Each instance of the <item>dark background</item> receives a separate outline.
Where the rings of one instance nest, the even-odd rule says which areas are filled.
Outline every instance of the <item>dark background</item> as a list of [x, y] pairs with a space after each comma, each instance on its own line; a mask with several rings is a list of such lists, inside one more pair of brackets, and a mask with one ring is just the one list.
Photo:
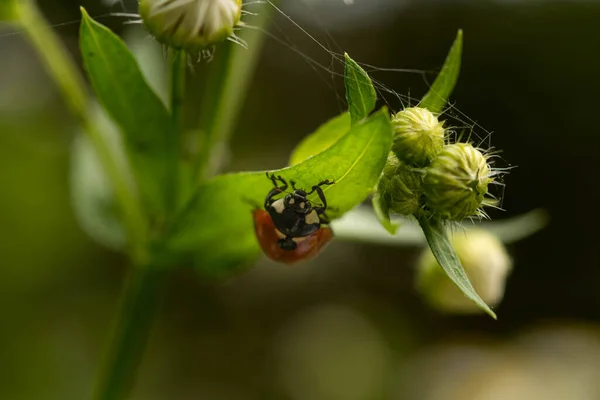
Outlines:
[[[597, 325], [600, 320], [600, 259], [598, 161], [599, 130], [600, 2], [562, 2], [412, 1], [367, 13], [368, 0], [355, 0], [361, 12], [350, 12], [351, 6], [303, 6], [294, 0], [281, 7], [316, 38], [336, 52], [348, 51], [354, 59], [376, 66], [436, 71], [441, 65], [459, 27], [465, 32], [462, 74], [452, 99], [457, 109], [493, 133], [492, 142], [508, 165], [517, 166], [506, 179], [505, 212], [493, 212], [493, 218], [507, 218], [542, 206], [550, 213], [551, 223], [544, 231], [508, 247], [515, 264], [497, 322], [485, 317], [449, 317], [428, 309], [413, 288], [413, 266], [421, 250], [335, 243], [316, 261], [289, 269], [262, 260], [255, 268], [225, 281], [211, 282], [188, 270], [178, 272], [169, 280], [134, 395], [139, 399], [479, 399], [498, 398], [599, 399], [600, 342]], [[71, 208], [68, 183], [70, 142], [77, 128], [23, 36], [0, 35], [0, 345], [0, 397], [8, 399], [87, 399], [127, 268], [127, 260], [94, 244], [78, 227]], [[338, 78], [331, 88], [331, 74], [315, 72], [303, 59], [276, 41], [268, 39], [233, 138], [230, 170], [282, 167], [297, 141], [343, 108], [343, 88]], [[277, 13], [269, 32], [329, 66], [332, 57]], [[436, 75], [375, 71], [374, 78], [398, 92], [419, 98]], [[81, 3], [94, 16], [113, 10], [94, 2], [44, 0], [41, 5], [52, 25], [77, 20]], [[77, 59], [77, 23], [55, 27]], [[126, 28], [118, 17], [98, 18], [120, 33]]]

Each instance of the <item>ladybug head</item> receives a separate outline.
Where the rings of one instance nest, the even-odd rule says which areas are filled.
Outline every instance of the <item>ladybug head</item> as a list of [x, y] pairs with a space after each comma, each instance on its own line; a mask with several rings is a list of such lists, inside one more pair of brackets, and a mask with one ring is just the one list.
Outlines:
[[286, 208], [289, 208], [299, 212], [304, 213], [310, 212], [312, 208], [311, 203], [307, 198], [307, 193], [302, 190], [294, 190], [293, 194], [289, 194], [285, 197], [284, 202]]

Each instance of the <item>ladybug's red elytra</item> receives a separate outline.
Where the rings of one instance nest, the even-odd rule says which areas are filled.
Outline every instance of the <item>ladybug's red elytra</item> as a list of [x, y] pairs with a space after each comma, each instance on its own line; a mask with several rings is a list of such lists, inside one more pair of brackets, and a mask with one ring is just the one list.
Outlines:
[[[326, 215], [327, 203], [321, 186], [334, 184], [328, 180], [323, 181], [313, 186], [310, 192], [295, 188], [295, 181], [289, 181], [294, 191], [280, 198], [275, 198], [288, 189], [288, 183], [280, 176], [266, 174], [273, 183], [274, 187], [267, 195], [264, 204], [264, 210], [255, 209], [253, 215], [256, 235], [262, 249], [267, 256], [273, 260], [289, 264], [316, 256], [319, 252], [333, 237], [333, 232], [329, 227], [325, 226], [329, 221]], [[319, 197], [321, 204], [315, 204], [306, 197], [315, 192]]]

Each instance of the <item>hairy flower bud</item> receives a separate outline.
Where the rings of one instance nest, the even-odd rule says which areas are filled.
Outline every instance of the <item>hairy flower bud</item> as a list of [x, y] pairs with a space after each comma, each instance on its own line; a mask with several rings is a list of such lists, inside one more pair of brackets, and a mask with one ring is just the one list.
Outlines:
[[392, 119], [395, 133], [393, 146], [392, 149], [399, 159], [412, 166], [426, 166], [438, 153], [443, 148], [445, 132], [443, 125], [434, 114], [425, 108], [415, 107], [410, 107], [398, 112]]
[[402, 215], [409, 215], [418, 214], [422, 208], [421, 200], [423, 189], [423, 174], [406, 165], [402, 162], [394, 155], [390, 153], [377, 189], [382, 193], [388, 209], [392, 212]]
[[[487, 231], [480, 229], [472, 229], [465, 232], [457, 232], [453, 238], [452, 243], [469, 279], [477, 292], [488, 305], [495, 306], [503, 299], [506, 279], [512, 267], [512, 263], [504, 246], [497, 237]], [[436, 260], [430, 250], [426, 248], [418, 264], [417, 287], [432, 306], [443, 311], [459, 313], [477, 313], [483, 311], [479, 307], [464, 295], [448, 277]]]
[[426, 174], [424, 180], [424, 191], [427, 206], [435, 213], [445, 220], [460, 221], [468, 217], [482, 215], [480, 208], [483, 204], [488, 190], [488, 184], [493, 181], [487, 161], [487, 157], [469, 143], [457, 143], [445, 146], [426, 169]]
[[156, 38], [160, 42], [175, 48], [193, 51], [199, 51], [224, 40], [232, 36], [234, 27], [240, 22], [242, 5], [240, 0], [140, 0], [139, 7], [139, 13], [145, 26]]

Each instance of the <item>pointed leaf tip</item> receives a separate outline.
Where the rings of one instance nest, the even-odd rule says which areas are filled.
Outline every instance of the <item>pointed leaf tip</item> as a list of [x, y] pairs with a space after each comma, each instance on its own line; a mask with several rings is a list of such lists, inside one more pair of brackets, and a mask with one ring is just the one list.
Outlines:
[[419, 106], [425, 108], [434, 113], [441, 113], [454, 89], [456, 85], [460, 73], [463, 42], [463, 32], [460, 28], [450, 49], [444, 64], [438, 75], [429, 90], [420, 102]]
[[367, 73], [345, 52], [345, 67], [344, 80], [346, 91], [346, 97], [348, 104], [351, 120], [353, 125], [368, 116], [375, 108], [377, 98], [375, 89], [371, 80]]
[[493, 318], [498, 319], [493, 310], [489, 307], [477, 293], [471, 283], [451, 243], [444, 225], [441, 220], [433, 219], [421, 219], [419, 223], [423, 231], [432, 252], [438, 262], [448, 276], [463, 293], [463, 294], [474, 302], [482, 309]]

